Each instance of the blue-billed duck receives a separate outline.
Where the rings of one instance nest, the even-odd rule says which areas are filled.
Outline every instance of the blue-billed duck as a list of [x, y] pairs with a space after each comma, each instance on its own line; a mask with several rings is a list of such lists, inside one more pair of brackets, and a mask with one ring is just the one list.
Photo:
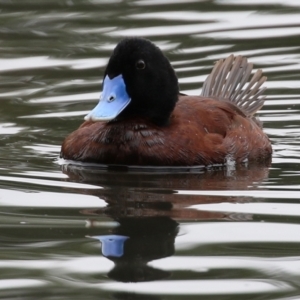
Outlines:
[[232, 56], [218, 61], [204, 83], [201, 95], [187, 95], [180, 93], [177, 76], [168, 59], [158, 47], [146, 39], [134, 37], [121, 40], [114, 49], [104, 73], [103, 88], [99, 103], [85, 118], [85, 122], [80, 127], [65, 138], [61, 150], [61, 157], [68, 160], [113, 165], [164, 166], [185, 166], [225, 164], [231, 161], [238, 163], [255, 161], [260, 163], [271, 159], [272, 151], [271, 143], [267, 135], [263, 132], [261, 123], [253, 116], [264, 104], [262, 84], [267, 80], [259, 69], [253, 76], [249, 83], [248, 80], [253, 67], [244, 56]]

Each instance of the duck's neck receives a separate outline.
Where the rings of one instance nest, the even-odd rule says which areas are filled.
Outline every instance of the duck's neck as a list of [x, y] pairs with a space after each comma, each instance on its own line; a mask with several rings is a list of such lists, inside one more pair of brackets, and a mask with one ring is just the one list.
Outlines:
[[[178, 95], [175, 97], [170, 98], [162, 97], [155, 97], [156, 101], [147, 100], [147, 96], [144, 97], [144, 101], [136, 101], [135, 102], [133, 98], [132, 101], [119, 115], [114, 121], [130, 120], [134, 120], [138, 119], [147, 121], [152, 123], [158, 126], [167, 126], [169, 123], [171, 115], [175, 107], [176, 103], [178, 99]], [[142, 103], [142, 106], [137, 104]], [[148, 103], [153, 105], [147, 105]]]

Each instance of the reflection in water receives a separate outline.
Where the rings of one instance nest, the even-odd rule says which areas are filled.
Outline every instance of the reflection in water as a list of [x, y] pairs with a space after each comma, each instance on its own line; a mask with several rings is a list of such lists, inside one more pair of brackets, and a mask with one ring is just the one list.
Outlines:
[[[203, 170], [196, 173], [178, 173], [140, 172], [106, 171], [91, 167], [85, 167], [74, 165], [63, 165], [63, 172], [69, 176], [69, 180], [78, 182], [78, 181], [101, 186], [104, 189], [90, 190], [81, 190], [82, 193], [97, 196], [108, 203], [107, 207], [99, 209], [96, 213], [103, 213], [115, 216], [134, 216], [143, 217], [166, 216], [178, 220], [222, 220], [230, 218], [229, 214], [214, 212], [203, 211], [189, 208], [190, 205], [226, 202], [242, 202], [253, 201], [253, 197], [235, 197], [231, 195], [224, 197], [224, 195], [196, 195], [180, 192], [184, 191], [215, 190], [246, 190], [257, 189], [262, 182], [268, 178], [269, 168], [265, 167], [252, 166], [251, 168], [245, 167], [229, 170], [230, 169]], [[76, 192], [81, 191], [76, 188]]]
[[175, 239], [179, 230], [178, 220], [200, 221], [233, 219], [229, 213], [210, 212], [187, 208], [193, 204], [228, 202], [241, 202], [250, 201], [250, 198], [244, 197], [197, 195], [181, 195], [177, 191], [210, 190], [240, 190], [257, 189], [259, 184], [268, 177], [269, 168], [265, 167], [240, 168], [232, 170], [203, 170], [196, 173], [151, 173], [141, 172], [107, 171], [95, 168], [70, 165], [63, 165], [63, 171], [69, 176], [70, 180], [96, 184], [105, 188], [94, 190], [82, 190], [82, 193], [87, 193], [98, 196], [106, 201], [108, 205], [103, 208], [85, 210], [81, 212], [90, 218], [90, 227], [97, 227], [97, 216], [108, 216], [119, 223], [118, 227], [111, 229], [108, 235], [92, 236], [102, 242], [102, 254], [115, 264], [114, 268], [107, 273], [108, 277], [116, 281], [125, 282], [134, 282], [153, 281], [167, 278], [171, 276], [171, 272], [152, 267], [147, 264], [151, 261], [171, 256], [175, 253]]
[[[171, 273], [147, 266], [147, 263], [153, 260], [163, 258], [174, 254], [174, 246], [175, 240], [178, 230], [178, 223], [168, 217], [130, 218], [118, 218], [120, 226], [113, 230], [114, 235], [104, 236], [99, 237], [102, 243], [102, 254], [115, 263], [115, 267], [108, 273], [108, 277], [117, 281], [126, 282], [137, 282], [158, 280], [168, 277]], [[121, 249], [123, 250], [121, 256], [119, 250]], [[118, 253], [116, 253], [115, 248], [118, 248]], [[113, 245], [108, 246], [109, 243]], [[124, 238], [125, 235], [128, 239]]]

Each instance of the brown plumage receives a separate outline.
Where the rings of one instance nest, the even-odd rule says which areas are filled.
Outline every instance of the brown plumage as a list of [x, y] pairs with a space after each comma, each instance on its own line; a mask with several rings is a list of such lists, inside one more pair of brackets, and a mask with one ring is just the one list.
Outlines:
[[73, 160], [106, 164], [177, 166], [223, 164], [228, 159], [234, 160], [239, 163], [247, 159], [261, 161], [269, 158], [272, 150], [268, 137], [263, 133], [256, 121], [239, 113], [226, 102], [193, 96], [181, 96], [170, 119], [170, 125], [163, 127], [157, 126], [146, 120], [137, 118], [120, 122], [105, 123], [101, 122], [85, 122], [64, 141], [61, 153], [65, 153], [64, 158]]

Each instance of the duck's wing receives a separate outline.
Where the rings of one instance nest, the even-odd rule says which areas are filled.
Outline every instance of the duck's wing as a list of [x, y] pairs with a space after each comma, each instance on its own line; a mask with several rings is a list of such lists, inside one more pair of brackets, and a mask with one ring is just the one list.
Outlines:
[[228, 58], [217, 61], [212, 71], [205, 81], [203, 85], [201, 96], [208, 97], [212, 97], [221, 100], [229, 101], [237, 106], [246, 116], [251, 117], [263, 106], [265, 98], [262, 94], [266, 89], [266, 87], [261, 87], [268, 77], [262, 75], [262, 70], [257, 70], [249, 82], [247, 82], [253, 68], [253, 64], [248, 62], [246, 57], [230, 55]]

